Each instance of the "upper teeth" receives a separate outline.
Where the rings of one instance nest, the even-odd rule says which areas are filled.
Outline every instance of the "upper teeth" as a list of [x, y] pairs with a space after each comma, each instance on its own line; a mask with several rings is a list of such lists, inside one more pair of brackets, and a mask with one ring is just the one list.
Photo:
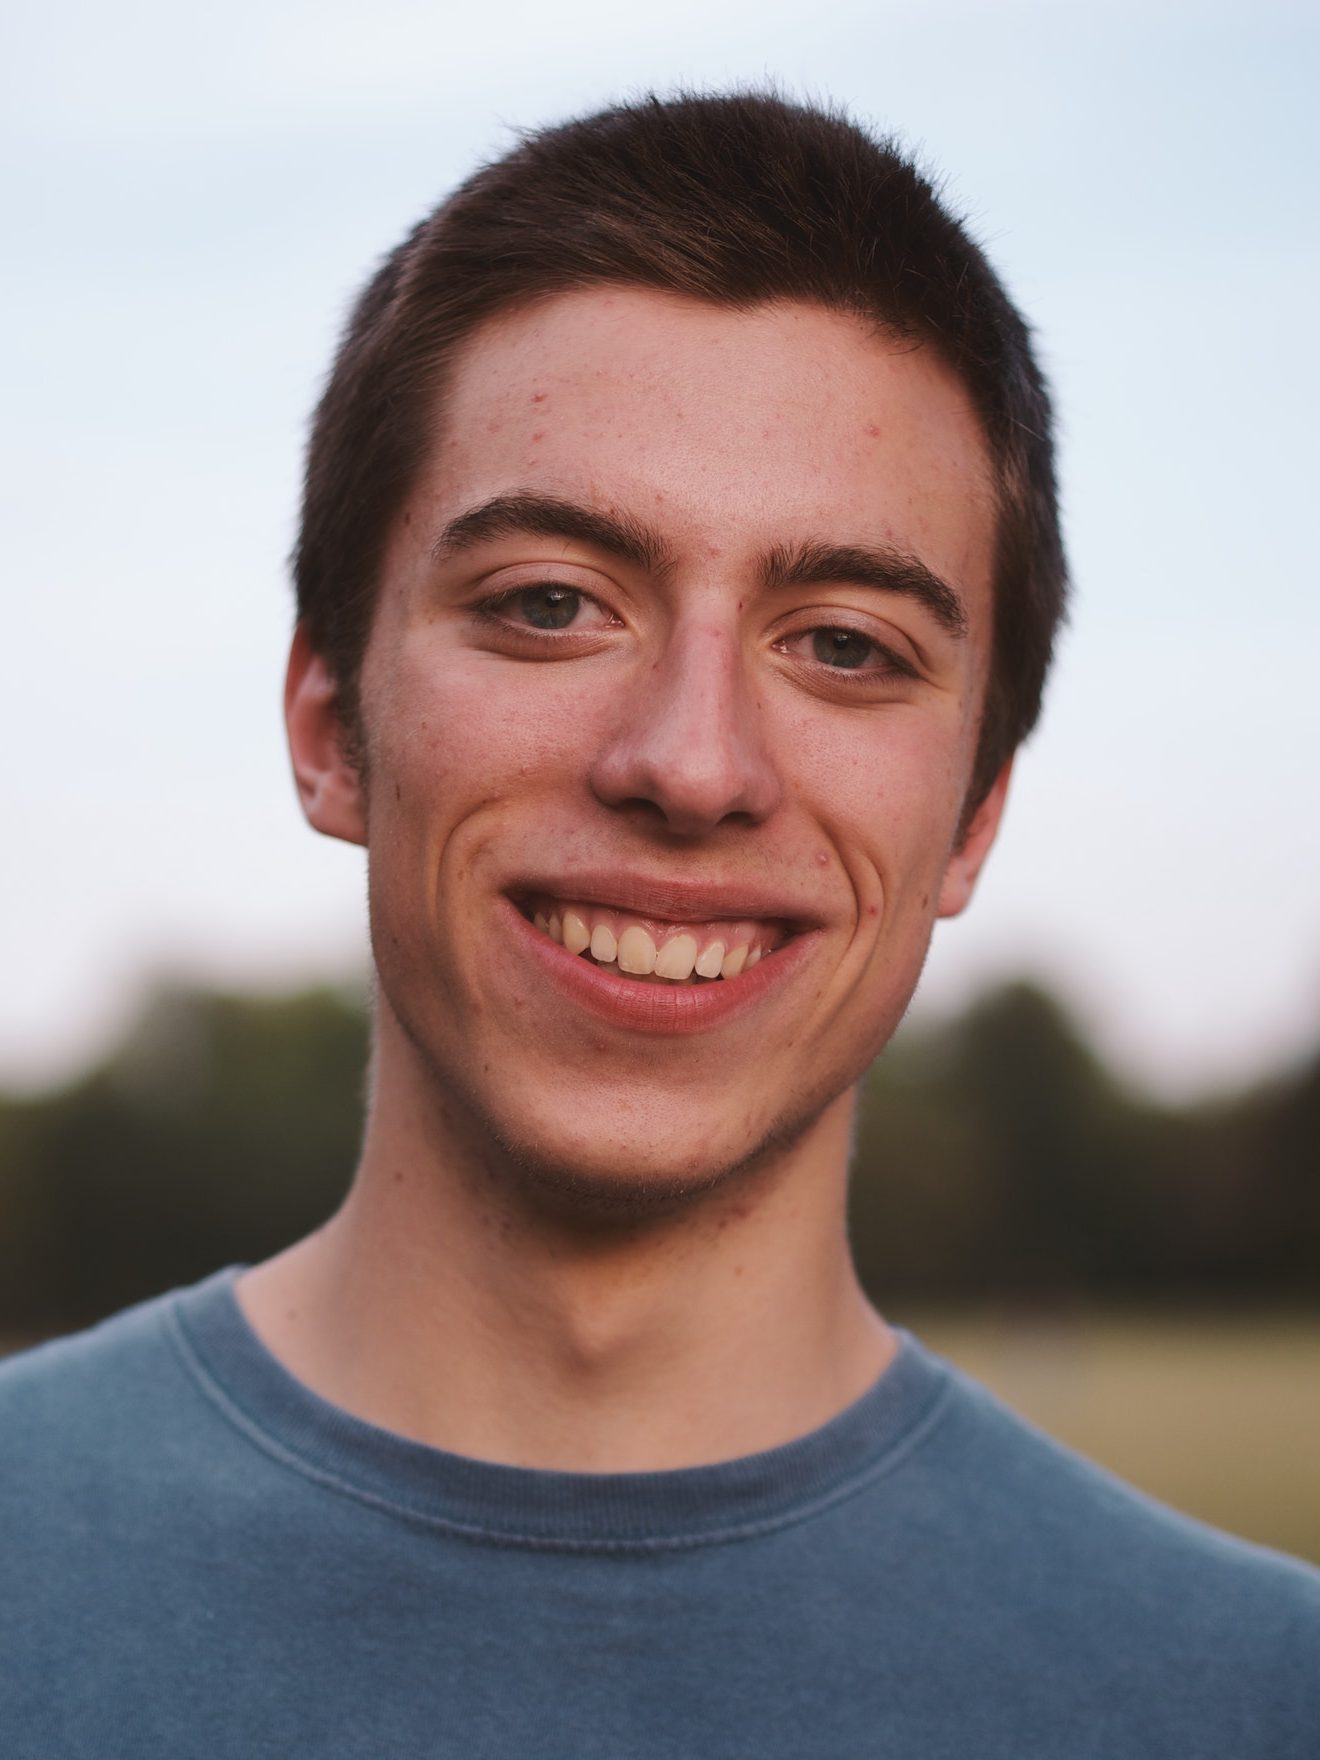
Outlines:
[[731, 920], [686, 924], [643, 921], [609, 907], [542, 898], [525, 907], [536, 927], [574, 954], [590, 953], [592, 960], [629, 975], [681, 982], [700, 979], [732, 978], [757, 963], [764, 954], [774, 950], [783, 937], [778, 925], [756, 920]]

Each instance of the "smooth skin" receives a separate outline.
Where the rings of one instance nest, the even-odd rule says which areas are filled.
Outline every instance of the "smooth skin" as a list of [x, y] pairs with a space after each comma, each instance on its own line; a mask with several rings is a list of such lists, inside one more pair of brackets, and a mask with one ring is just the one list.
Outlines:
[[[895, 1028], [914, 990], [935, 920], [963, 910], [999, 824], [1009, 768], [962, 829], [989, 662], [994, 501], [985, 444], [962, 384], [930, 348], [891, 341], [846, 316], [792, 303], [734, 312], [644, 289], [581, 289], [492, 321], [464, 347], [436, 415], [436, 443], [388, 545], [362, 678], [366, 780], [348, 762], [327, 667], [300, 631], [290, 659], [286, 708], [294, 771], [305, 814], [318, 831], [366, 845], [378, 993], [372, 1099], [361, 1161], [346, 1205], [319, 1233], [240, 1278], [239, 1298], [256, 1331], [291, 1371], [327, 1399], [384, 1428], [463, 1454], [518, 1465], [601, 1472], [673, 1468], [747, 1455], [811, 1431], [863, 1393], [893, 1356], [893, 1336], [858, 1288], [844, 1228], [854, 1084]], [[646, 1033], [582, 1006], [555, 978], [514, 907], [530, 887], [563, 894], [602, 872], [771, 901], [797, 934], [763, 964], [752, 1004], [693, 1034]], [[531, 495], [597, 513], [646, 537], [649, 549], [512, 528], [445, 545], [456, 521], [499, 498]], [[783, 560], [834, 548], [909, 559], [955, 594], [962, 614], [951, 623], [923, 595], [837, 574], [785, 585]]]

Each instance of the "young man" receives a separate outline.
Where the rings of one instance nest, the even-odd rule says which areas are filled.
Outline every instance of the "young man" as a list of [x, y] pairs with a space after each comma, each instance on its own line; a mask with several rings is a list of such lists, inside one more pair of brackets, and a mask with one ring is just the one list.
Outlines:
[[532, 138], [468, 184], [389, 257], [354, 312], [311, 438], [287, 709], [294, 774], [311, 825], [367, 847], [378, 1000], [369, 1121], [353, 1191], [328, 1225], [269, 1264], [217, 1278], [14, 1363], [3, 1375], [5, 1752], [18, 1755], [858, 1756], [1302, 1756], [1320, 1741], [1320, 1577], [1164, 1512], [1041, 1439], [879, 1317], [857, 1287], [843, 1226], [853, 1087], [908, 1005], [935, 920], [964, 908], [998, 826], [1014, 749], [1033, 723], [1063, 591], [1046, 399], [1023, 326], [982, 257], [901, 157], [835, 118], [749, 97], [642, 103]]

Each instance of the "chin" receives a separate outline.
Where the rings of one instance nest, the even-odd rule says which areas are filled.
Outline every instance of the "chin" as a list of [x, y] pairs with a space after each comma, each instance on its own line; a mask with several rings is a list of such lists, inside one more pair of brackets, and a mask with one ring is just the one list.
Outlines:
[[513, 1129], [490, 1120], [506, 1177], [517, 1181], [523, 1199], [558, 1217], [608, 1227], [641, 1224], [690, 1211], [721, 1193], [771, 1174], [776, 1164], [810, 1132], [829, 1101], [775, 1121], [749, 1139], [714, 1141], [708, 1119], [695, 1120], [682, 1134], [672, 1129], [631, 1142], [625, 1133], [594, 1132], [581, 1128], [559, 1134]]
[[402, 1009], [391, 1005], [382, 985], [377, 1004], [378, 1047], [391, 1055], [378, 1059], [377, 1071], [409, 1069], [419, 1129], [432, 1129], [461, 1154], [491, 1188], [501, 1188], [543, 1215], [586, 1226], [625, 1227], [692, 1211], [726, 1190], [772, 1174], [856, 1079], [851, 1070], [822, 1074], [813, 1088], [783, 1094], [778, 1108], [765, 1106], [765, 1095], [741, 1093], [718, 1081], [662, 1087], [641, 1080], [584, 1082], [568, 1095], [563, 1069], [524, 1068], [517, 1084], [492, 1086], [485, 1074], [497, 1058], [442, 1056]]

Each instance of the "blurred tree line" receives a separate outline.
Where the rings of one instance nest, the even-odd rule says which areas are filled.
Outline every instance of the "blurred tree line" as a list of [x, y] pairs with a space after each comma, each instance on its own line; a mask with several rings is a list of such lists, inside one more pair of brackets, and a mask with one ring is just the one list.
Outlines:
[[[1059, 1003], [1037, 987], [1017, 983], [987, 995], [961, 1017], [932, 1030], [905, 1029], [867, 1078], [853, 1176], [853, 1236], [861, 1276], [879, 1302], [1241, 1300], [1312, 1303], [1320, 1293], [1320, 1056], [1249, 1092], [1178, 1110], [1126, 1090], [1103, 1065]], [[29, 1334], [68, 1329], [227, 1263], [262, 1259], [327, 1217], [346, 1190], [360, 1138], [368, 1038], [364, 1006], [327, 988], [276, 1000], [180, 990], [158, 993], [113, 1055], [74, 1085], [38, 1098], [0, 1098], [0, 1330]]]

